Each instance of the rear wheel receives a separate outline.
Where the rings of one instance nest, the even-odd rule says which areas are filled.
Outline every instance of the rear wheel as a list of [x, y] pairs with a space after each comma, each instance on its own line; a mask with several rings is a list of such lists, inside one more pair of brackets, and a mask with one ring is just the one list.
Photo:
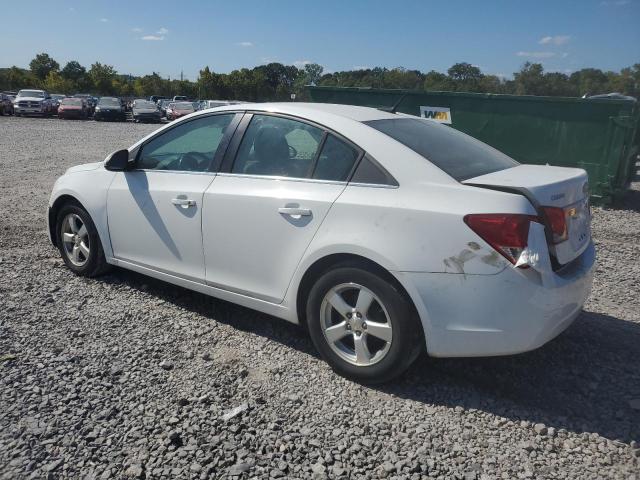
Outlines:
[[98, 233], [96, 228], [88, 213], [78, 205], [68, 204], [62, 207], [58, 213], [56, 226], [57, 238], [57, 244], [65, 264], [77, 275], [91, 277], [99, 275], [107, 271], [109, 267], [106, 261]]
[[313, 342], [322, 356], [339, 374], [364, 383], [381, 383], [400, 375], [415, 359], [422, 349], [423, 341], [421, 326], [408, 299], [394, 285], [367, 269], [349, 266], [336, 268], [322, 275], [311, 289], [307, 305], [307, 322]]

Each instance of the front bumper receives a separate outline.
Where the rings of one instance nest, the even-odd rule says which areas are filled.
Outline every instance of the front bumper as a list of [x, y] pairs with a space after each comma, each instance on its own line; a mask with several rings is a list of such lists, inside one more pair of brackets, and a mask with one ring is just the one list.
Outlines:
[[113, 120], [122, 121], [126, 120], [126, 116], [125, 112], [100, 111], [94, 111], [94, 120]]
[[14, 114], [25, 115], [45, 115], [49, 112], [40, 108], [30, 107], [14, 107]]
[[141, 122], [160, 122], [161, 120], [161, 116], [157, 114], [135, 114], [137, 115], [133, 115], [134, 120]]
[[459, 357], [509, 355], [536, 349], [557, 336], [569, 326], [579, 314], [591, 290], [595, 260], [595, 249], [592, 242], [581, 256], [560, 272], [548, 272], [542, 275], [532, 268], [522, 269], [509, 266], [495, 275], [474, 275], [439, 273], [395, 272], [398, 278], [412, 295], [421, 313], [429, 354], [438, 357]]

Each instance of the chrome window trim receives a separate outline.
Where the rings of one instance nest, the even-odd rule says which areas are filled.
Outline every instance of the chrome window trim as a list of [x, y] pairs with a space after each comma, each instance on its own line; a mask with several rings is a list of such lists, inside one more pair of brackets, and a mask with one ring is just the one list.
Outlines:
[[315, 179], [300, 177], [275, 176], [269, 175], [248, 174], [224, 172], [220, 172], [216, 175], [223, 177], [233, 177], [254, 179], [258, 179], [278, 181], [291, 181], [309, 183], [340, 185], [347, 185], [348, 181], [341, 181], [327, 180]]
[[365, 187], [379, 188], [392, 189], [398, 189], [400, 185], [379, 184], [368, 183], [354, 182], [350, 182], [348, 186]]
[[158, 172], [173, 173], [184, 174], [201, 175], [205, 175], [216, 176], [218, 173], [211, 171], [196, 171], [180, 170], [158, 169], [132, 169], [130, 170], [126, 170], [125, 173], [134, 172]]

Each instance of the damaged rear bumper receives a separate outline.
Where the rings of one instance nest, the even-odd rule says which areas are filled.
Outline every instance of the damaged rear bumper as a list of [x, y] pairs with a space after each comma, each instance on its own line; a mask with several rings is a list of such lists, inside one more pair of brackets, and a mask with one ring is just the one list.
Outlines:
[[396, 272], [397, 277], [413, 298], [420, 312], [426, 336], [429, 355], [443, 357], [488, 356], [515, 354], [535, 349], [554, 338], [569, 326], [579, 314], [591, 290], [595, 260], [595, 247], [591, 242], [580, 256], [568, 266], [557, 272], [546, 269], [508, 267], [494, 275], [479, 275], [442, 273]]

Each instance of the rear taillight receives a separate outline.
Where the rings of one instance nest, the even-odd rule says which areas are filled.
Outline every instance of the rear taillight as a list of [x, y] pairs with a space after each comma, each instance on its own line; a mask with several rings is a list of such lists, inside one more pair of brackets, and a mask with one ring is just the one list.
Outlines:
[[567, 213], [563, 208], [555, 207], [541, 207], [542, 212], [546, 218], [547, 224], [551, 231], [553, 244], [558, 244], [568, 239], [568, 232], [566, 218]]
[[539, 222], [538, 217], [529, 215], [517, 214], [469, 214], [464, 217], [465, 223], [477, 234], [503, 256], [514, 265], [527, 245], [530, 221]]

